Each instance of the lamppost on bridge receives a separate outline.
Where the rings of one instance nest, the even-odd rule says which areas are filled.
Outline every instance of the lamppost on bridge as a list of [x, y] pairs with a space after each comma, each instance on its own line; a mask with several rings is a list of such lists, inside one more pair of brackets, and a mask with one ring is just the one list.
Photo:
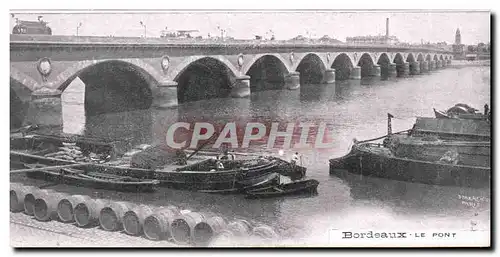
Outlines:
[[146, 38], [146, 30], [147, 32], [146, 27], [145, 23], [142, 22], [144, 21], [140, 21], [140, 25], [144, 27], [144, 38]]
[[274, 40], [275, 38], [274, 31], [272, 30], [268, 30], [270, 31], [266, 32], [266, 40]]
[[79, 29], [82, 25], [82, 22], [81, 22], [77, 25], [76, 30], [76, 35], [78, 38], [79, 34]]
[[217, 28], [220, 32], [220, 39], [223, 40], [224, 40], [224, 35], [226, 31], [226, 30], [222, 28], [219, 26], [217, 26]]

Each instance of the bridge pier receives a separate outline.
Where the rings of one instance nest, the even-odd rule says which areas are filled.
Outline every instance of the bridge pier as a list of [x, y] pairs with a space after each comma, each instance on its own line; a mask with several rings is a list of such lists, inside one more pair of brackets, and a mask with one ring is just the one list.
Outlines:
[[410, 73], [410, 63], [406, 62], [403, 63], [398, 65], [399, 66], [398, 71], [399, 69], [399, 77], [405, 77], [409, 75]]
[[300, 73], [298, 72], [290, 72], [289, 74], [285, 75], [285, 85], [286, 89], [293, 90], [300, 88]]
[[421, 73], [423, 73], [428, 72], [429, 68], [429, 65], [427, 61], [421, 61], [420, 64], [420, 69]]
[[161, 82], [158, 87], [156, 92], [154, 92], [153, 101], [152, 106], [156, 108], [168, 108], [177, 106], [178, 104], [177, 82], [171, 81], [164, 81], [166, 82]]
[[389, 79], [391, 77], [397, 77], [397, 64], [393, 63], [390, 63], [388, 67], [388, 75]]
[[52, 127], [56, 127], [62, 129], [63, 121], [62, 116], [61, 91], [56, 89], [50, 89], [45, 87], [32, 92], [31, 96], [31, 100], [29, 104], [28, 111], [27, 119], [28, 123]]
[[448, 59], [447, 62], [448, 65], [452, 64], [451, 63], [451, 59]]
[[410, 65], [410, 74], [412, 75], [416, 75], [420, 74], [421, 70], [420, 72], [420, 63], [418, 62], [412, 62], [408, 65]]
[[234, 98], [241, 98], [248, 97], [250, 94], [250, 76], [246, 75], [244, 75], [236, 77], [236, 81], [233, 84], [230, 95]]
[[436, 60], [436, 69], [438, 69], [442, 67], [441, 64], [440, 60]]
[[335, 73], [335, 69], [326, 69], [326, 70], [323, 77], [324, 79], [324, 83], [329, 84], [331, 84], [335, 82], [335, 78], [336, 74]]
[[441, 60], [441, 64], [442, 68], [444, 68], [448, 65], [447, 64], [445, 60]]
[[355, 80], [360, 80], [361, 78], [361, 68], [362, 67], [357, 66], [353, 67], [351, 71], [350, 76], [349, 78]]
[[430, 60], [429, 66], [429, 70], [435, 70], [436, 68], [436, 61], [432, 60], [431, 62]]
[[376, 77], [380, 77], [381, 75], [381, 69], [380, 65], [373, 65], [371, 71], [371, 76]]

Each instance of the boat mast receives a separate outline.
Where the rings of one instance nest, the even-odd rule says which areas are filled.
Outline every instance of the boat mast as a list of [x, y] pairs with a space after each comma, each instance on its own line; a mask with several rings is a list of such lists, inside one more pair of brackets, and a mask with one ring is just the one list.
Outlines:
[[392, 121], [391, 119], [395, 116], [391, 115], [393, 114], [387, 113], [388, 118], [387, 122], [388, 130], [387, 134], [388, 136], [392, 134], [392, 125], [391, 121]]

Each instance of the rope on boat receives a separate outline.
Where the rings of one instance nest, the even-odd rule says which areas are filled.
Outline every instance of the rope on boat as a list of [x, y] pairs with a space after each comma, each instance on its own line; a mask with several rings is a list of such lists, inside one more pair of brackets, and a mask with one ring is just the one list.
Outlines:
[[[357, 143], [357, 144], [369, 142], [381, 139], [389, 136], [390, 135], [385, 135], [383, 136], [371, 139], [360, 141], [355, 142]], [[392, 133], [391, 135], [398, 134], [400, 134], [408, 132], [412, 130], [413, 129], [409, 129], [405, 130], [397, 132]]]
[[48, 170], [60, 169], [74, 167], [78, 167], [87, 166], [87, 164], [84, 164], [78, 163], [76, 164], [61, 165], [55, 166], [48, 166], [35, 168], [21, 169], [15, 170], [11, 170], [10, 173], [14, 173], [31, 172]]

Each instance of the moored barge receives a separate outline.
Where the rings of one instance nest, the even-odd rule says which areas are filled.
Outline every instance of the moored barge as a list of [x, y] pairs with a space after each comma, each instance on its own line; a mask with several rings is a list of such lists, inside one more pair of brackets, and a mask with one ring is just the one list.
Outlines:
[[389, 179], [419, 183], [452, 186], [477, 187], [486, 187], [490, 185], [490, 180], [491, 168], [488, 166], [475, 166], [449, 163], [437, 161], [427, 161], [394, 156], [389, 148], [385, 147], [381, 144], [367, 143], [355, 144], [347, 155], [339, 158], [329, 160], [330, 174], [336, 174], [345, 170], [351, 173], [366, 176], [372, 176]]
[[[365, 176], [372, 176], [396, 180], [429, 184], [482, 188], [490, 186], [491, 180], [491, 159], [490, 124], [489, 120], [433, 118], [418, 117], [413, 128], [402, 133], [392, 133], [391, 124], [392, 115], [388, 114], [388, 132], [387, 136], [360, 142], [355, 141], [349, 153], [342, 157], [329, 160], [330, 174], [339, 174], [345, 171]], [[374, 143], [382, 138], [386, 138], [382, 142]]]
[[[44, 138], [32, 137], [23, 137], [11, 138], [11, 148], [15, 149], [10, 151], [11, 165], [11, 170], [17, 169], [36, 164], [50, 166], [76, 164], [80, 163], [87, 164], [87, 168], [73, 168], [85, 175], [94, 172], [143, 180], [151, 180], [158, 181], [159, 186], [180, 189], [209, 192], [237, 192], [275, 185], [279, 184], [278, 173], [286, 175], [294, 172], [287, 172], [284, 168], [284, 161], [278, 158], [262, 157], [239, 160], [218, 160], [211, 158], [200, 161], [192, 161], [185, 165], [179, 165], [172, 163], [152, 168], [140, 168], [129, 165], [117, 165], [115, 161], [104, 163], [87, 163], [70, 158], [56, 157], [48, 157], [54, 153], [58, 153], [58, 149], [67, 148], [62, 142], [54, 142], [53, 137], [49, 142]], [[35, 172], [26, 172], [27, 176], [49, 180], [59, 177], [54, 175], [55, 171], [49, 172], [33, 171]], [[100, 156], [109, 156], [109, 152], [114, 150], [106, 145], [100, 148]], [[299, 172], [302, 177], [305, 173], [305, 167]], [[218, 167], [218, 161], [222, 164], [223, 168]], [[58, 179], [58, 181], [71, 181]], [[62, 169], [58, 172], [62, 174]]]

